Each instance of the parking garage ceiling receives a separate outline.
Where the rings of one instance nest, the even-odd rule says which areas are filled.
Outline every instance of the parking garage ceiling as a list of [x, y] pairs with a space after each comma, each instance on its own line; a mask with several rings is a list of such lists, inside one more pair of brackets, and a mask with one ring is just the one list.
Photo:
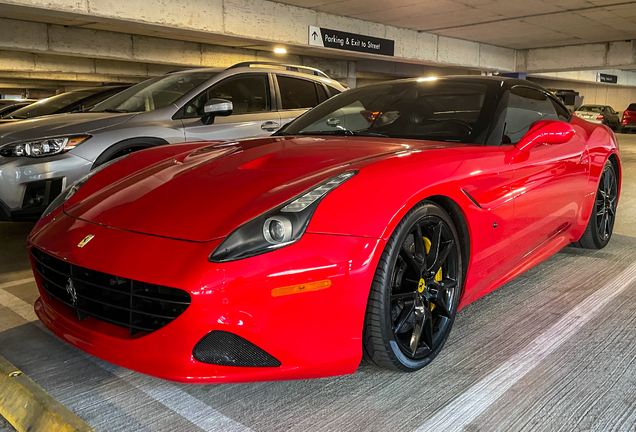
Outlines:
[[492, 0], [402, 0], [398, 3], [384, 0], [276, 0], [287, 4], [379, 23], [510, 48], [520, 49], [548, 47], [636, 39], [636, 1], [598, 0], [552, 0], [548, 1]]

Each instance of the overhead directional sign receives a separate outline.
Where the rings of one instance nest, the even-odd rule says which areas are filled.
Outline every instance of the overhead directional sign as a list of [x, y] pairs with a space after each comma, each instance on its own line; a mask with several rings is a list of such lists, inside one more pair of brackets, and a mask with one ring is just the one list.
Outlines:
[[394, 56], [394, 41], [386, 39], [329, 29], [313, 26], [309, 26], [309, 45], [352, 51], [390, 56]]
[[617, 83], [618, 79], [617, 75], [606, 74], [602, 73], [598, 73], [597, 76], [597, 82], [610, 83]]

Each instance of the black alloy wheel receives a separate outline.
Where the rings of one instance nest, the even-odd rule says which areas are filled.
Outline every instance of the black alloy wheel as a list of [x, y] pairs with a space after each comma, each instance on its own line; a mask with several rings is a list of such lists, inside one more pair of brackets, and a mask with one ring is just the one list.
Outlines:
[[393, 370], [406, 371], [418, 370], [430, 362], [441, 350], [453, 324], [461, 292], [462, 282], [462, 269], [459, 239], [451, 219], [443, 209], [434, 203], [424, 202], [409, 212], [400, 223], [386, 246], [376, 273], [370, 294], [363, 338], [366, 355], [376, 364]]
[[618, 194], [618, 179], [614, 167], [610, 161], [607, 161], [605, 165], [599, 181], [594, 207], [584, 234], [578, 242], [574, 243], [575, 246], [591, 249], [600, 249], [606, 246], [611, 238], [616, 217]]
[[618, 188], [616, 176], [610, 162], [610, 165], [605, 167], [601, 176], [595, 202], [596, 218], [596, 229], [600, 240], [607, 243], [612, 233], [615, 220], [618, 194]]

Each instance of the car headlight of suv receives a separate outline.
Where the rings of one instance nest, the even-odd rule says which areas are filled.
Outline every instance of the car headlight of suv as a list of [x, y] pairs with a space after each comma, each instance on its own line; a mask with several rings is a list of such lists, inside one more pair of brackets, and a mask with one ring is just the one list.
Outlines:
[[330, 192], [349, 179], [356, 175], [359, 171], [345, 171], [324, 181], [285, 203], [249, 221], [231, 233], [211, 254], [209, 258], [210, 262], [227, 262], [250, 257], [271, 251], [294, 243], [300, 239], [309, 224], [311, 218], [321, 200]]
[[66, 152], [73, 149], [91, 137], [83, 134], [83, 136], [63, 137], [58, 137], [14, 143], [3, 146], [0, 150], [0, 155], [6, 157], [44, 157]]
[[100, 171], [117, 162], [129, 156], [131, 154], [127, 154], [105, 163], [94, 169], [69, 186], [63, 191], [51, 202], [42, 215], [41, 218], [45, 218], [71, 198], [89, 179]]

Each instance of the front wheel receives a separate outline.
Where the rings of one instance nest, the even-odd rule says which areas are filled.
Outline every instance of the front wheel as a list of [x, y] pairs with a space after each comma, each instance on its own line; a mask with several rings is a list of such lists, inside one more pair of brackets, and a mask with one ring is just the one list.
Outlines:
[[432, 361], [441, 350], [449, 334], [456, 315], [462, 288], [462, 268], [460, 244], [457, 232], [449, 215], [435, 203], [424, 201], [408, 212], [395, 229], [384, 250], [374, 277], [368, 302], [363, 333], [363, 344], [366, 356], [376, 365], [392, 370], [408, 372], [418, 370]]
[[618, 179], [612, 163], [608, 160], [605, 165], [599, 181], [594, 208], [593, 209], [586, 230], [580, 240], [573, 245], [589, 249], [600, 249], [606, 246], [610, 239], [612, 234], [616, 216], [618, 193]]

